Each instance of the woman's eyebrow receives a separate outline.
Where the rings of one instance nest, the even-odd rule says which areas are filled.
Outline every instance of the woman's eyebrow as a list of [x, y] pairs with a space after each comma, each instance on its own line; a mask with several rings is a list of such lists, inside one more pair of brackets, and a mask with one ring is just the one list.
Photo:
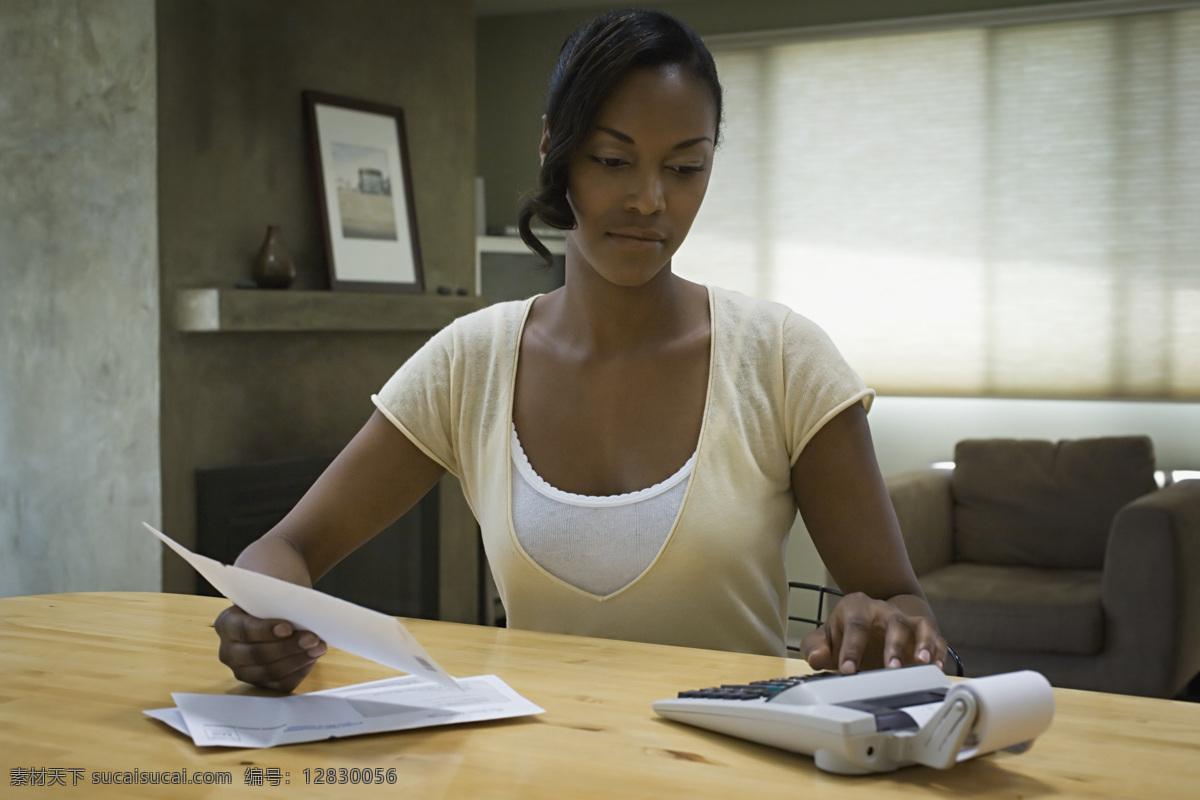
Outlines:
[[[630, 136], [617, 130], [603, 126], [597, 126], [597, 130], [602, 131], [623, 142], [629, 144], [635, 144], [635, 140]], [[709, 136], [702, 136], [686, 140], [675, 145], [672, 149], [677, 150], [683, 150], [705, 141], [713, 141]]]

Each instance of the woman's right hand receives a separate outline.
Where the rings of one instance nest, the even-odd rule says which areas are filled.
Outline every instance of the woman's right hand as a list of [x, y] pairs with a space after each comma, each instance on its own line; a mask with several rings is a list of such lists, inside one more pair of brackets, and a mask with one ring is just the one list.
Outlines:
[[[327, 468], [289, 514], [261, 538], [251, 543], [239, 556], [234, 565], [307, 588], [342, 559], [412, 507], [446, 472], [379, 411], [375, 411], [363, 428]], [[299, 685], [326, 650], [326, 644], [310, 631], [298, 631], [288, 620], [256, 618], [235, 605], [221, 612], [214, 625], [220, 640], [219, 658], [239, 680], [262, 687], [289, 692]]]
[[220, 639], [219, 657], [239, 680], [264, 688], [290, 692], [309, 674], [319, 657], [326, 652], [326, 644], [311, 631], [297, 631], [290, 622], [283, 620], [265, 620], [252, 616], [235, 605], [223, 610], [213, 625]]

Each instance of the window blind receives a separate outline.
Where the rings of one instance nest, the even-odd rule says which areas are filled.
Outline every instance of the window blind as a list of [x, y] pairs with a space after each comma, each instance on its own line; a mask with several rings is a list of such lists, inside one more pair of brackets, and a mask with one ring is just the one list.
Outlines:
[[884, 394], [1200, 399], [1200, 7], [1151, 13], [713, 49], [727, 94], [724, 140], [718, 152], [707, 199], [674, 267], [679, 274], [785, 303], [823, 326], [865, 380]]

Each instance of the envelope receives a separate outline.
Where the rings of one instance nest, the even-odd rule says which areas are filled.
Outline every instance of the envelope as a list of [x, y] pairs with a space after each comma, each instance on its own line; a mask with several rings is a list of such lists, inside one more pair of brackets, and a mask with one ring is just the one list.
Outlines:
[[148, 524], [142, 523], [149, 531], [182, 557], [224, 596], [248, 613], [259, 618], [288, 620], [296, 629], [312, 631], [329, 645], [456, 690], [461, 687], [424, 649], [398, 619], [307, 587], [294, 584], [235, 566], [225, 565], [215, 560], [192, 552]]
[[262, 748], [364, 734], [523, 716], [541, 713], [545, 710], [519, 695], [494, 674], [460, 679], [453, 689], [410, 675], [286, 697], [266, 697], [173, 693], [176, 707], [151, 710], [143, 712], [191, 737], [196, 745], [247, 748]]

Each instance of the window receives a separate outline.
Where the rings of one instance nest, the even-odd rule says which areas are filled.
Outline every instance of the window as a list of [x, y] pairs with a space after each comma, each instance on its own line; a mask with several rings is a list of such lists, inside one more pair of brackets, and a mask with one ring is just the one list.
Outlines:
[[889, 394], [1003, 396], [1200, 398], [1200, 7], [1160, 12], [757, 45], [712, 46], [727, 94], [726, 125], [705, 205], [674, 265], [681, 275], [785, 303], [824, 327], [869, 385]]

